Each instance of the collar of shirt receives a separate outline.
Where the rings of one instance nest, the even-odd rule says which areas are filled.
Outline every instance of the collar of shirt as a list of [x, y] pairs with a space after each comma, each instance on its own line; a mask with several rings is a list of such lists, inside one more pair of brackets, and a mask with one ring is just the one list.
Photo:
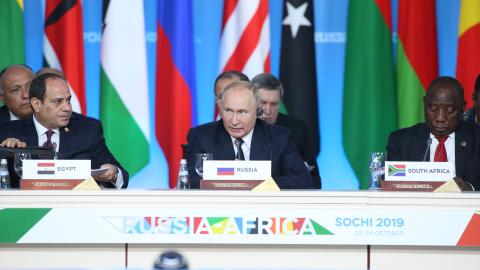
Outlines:
[[[454, 132], [450, 134], [449, 134], [447, 139], [445, 142], [445, 147], [447, 154], [447, 158], [448, 162], [453, 162], [455, 165], [455, 132]], [[430, 161], [433, 161], [436, 149], [439, 143], [439, 142], [435, 136], [431, 132], [430, 134], [430, 138], [432, 139], [432, 143], [430, 146]]]
[[9, 114], [10, 118], [11, 121], [18, 120], [19, 120], [21, 119], [17, 117], [13, 112], [9, 110]]
[[[241, 147], [242, 147], [243, 153], [244, 151], [245, 160], [250, 160], [250, 150], [253, 134], [253, 130], [255, 129], [252, 129], [247, 135], [242, 138], [241, 138], [244, 142]], [[234, 143], [237, 138], [235, 138], [230, 136], [231, 138], [232, 144], [234, 148], [235, 156], [237, 151], [237, 150]]]
[[[45, 127], [35, 118], [35, 114], [33, 117], [33, 121], [37, 132], [39, 146], [43, 146], [43, 145], [47, 140], [47, 135], [44, 133], [49, 129]], [[59, 139], [59, 130], [58, 128], [56, 129], [52, 129], [53, 133], [51, 139], [52, 143], [55, 147], [55, 151], [57, 151], [58, 152], [60, 140]]]

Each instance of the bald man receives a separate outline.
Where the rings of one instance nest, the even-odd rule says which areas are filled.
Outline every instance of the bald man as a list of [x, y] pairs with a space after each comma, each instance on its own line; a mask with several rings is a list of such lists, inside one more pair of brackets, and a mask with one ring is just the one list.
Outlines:
[[15, 64], [7, 67], [0, 72], [0, 99], [4, 104], [4, 106], [0, 107], [0, 121], [6, 121], [24, 119], [30, 118], [33, 112], [30, 104], [29, 93], [29, 86], [34, 76], [33, 72], [27, 65]]

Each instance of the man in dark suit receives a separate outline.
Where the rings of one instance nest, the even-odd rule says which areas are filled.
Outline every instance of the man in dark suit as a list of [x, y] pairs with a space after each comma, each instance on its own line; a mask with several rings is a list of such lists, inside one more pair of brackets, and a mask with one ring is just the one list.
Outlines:
[[30, 117], [32, 113], [32, 109], [30, 105], [29, 92], [29, 86], [31, 81], [34, 77], [33, 71], [28, 66], [19, 64], [11, 65], [3, 69], [0, 73], [0, 100], [6, 105], [0, 106], [0, 121], [8, 121], [12, 120], [25, 119]]
[[479, 74], [476, 79], [472, 96], [472, 99], [474, 103], [472, 108], [465, 112], [463, 116], [464, 120], [464, 121], [476, 124], [476, 125], [480, 126], [480, 93], [479, 95], [480, 89], [480, 74]]
[[462, 190], [480, 190], [480, 136], [478, 130], [473, 124], [460, 121], [465, 103], [463, 89], [460, 83], [456, 79], [449, 77], [439, 77], [431, 82], [424, 98], [425, 123], [421, 123], [408, 128], [401, 129], [390, 134], [387, 149], [387, 160], [394, 161], [446, 161], [455, 163], [456, 182]]
[[58, 152], [58, 157], [62, 159], [89, 159], [92, 163], [92, 168], [105, 168], [106, 172], [94, 177], [97, 182], [106, 187], [126, 188], [128, 184], [128, 174], [113, 156], [106, 146], [101, 127], [95, 122], [82, 116], [72, 116], [72, 108], [70, 102], [71, 95], [66, 80], [57, 74], [48, 73], [35, 77], [30, 86], [31, 105], [34, 112], [31, 118], [24, 120], [5, 123], [0, 133], [0, 140], [2, 140], [2, 146], [12, 147], [39, 146], [50, 147]]
[[251, 81], [258, 92], [260, 99], [260, 104], [263, 114], [259, 117], [269, 124], [282, 126], [288, 128], [292, 133], [292, 138], [299, 153], [307, 164], [312, 165], [311, 172], [315, 187], [317, 188], [321, 188], [321, 180], [311, 137], [306, 125], [302, 121], [288, 115], [279, 112], [279, 108], [284, 92], [282, 84], [275, 76], [267, 73], [262, 73], [255, 76]]
[[272, 177], [281, 189], [304, 189], [313, 188], [312, 179], [294, 145], [290, 131], [282, 127], [269, 125], [257, 118], [257, 110], [259, 103], [258, 93], [249, 82], [237, 81], [226, 86], [220, 101], [221, 109], [220, 113], [222, 120], [202, 125], [191, 129], [187, 136], [189, 146], [187, 161], [192, 188], [198, 188], [200, 178], [195, 171], [196, 153], [212, 153], [215, 160], [233, 160], [237, 159], [254, 160], [272, 160]]

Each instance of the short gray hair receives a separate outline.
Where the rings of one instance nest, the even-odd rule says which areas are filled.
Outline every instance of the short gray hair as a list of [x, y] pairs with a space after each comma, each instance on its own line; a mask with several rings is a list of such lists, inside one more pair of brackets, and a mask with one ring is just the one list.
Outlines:
[[257, 91], [261, 89], [263, 90], [272, 91], [279, 91], [280, 93], [280, 99], [283, 99], [284, 93], [283, 85], [282, 84], [280, 80], [273, 75], [268, 73], [262, 73], [257, 75], [251, 80], [251, 81], [253, 85], [256, 89]]

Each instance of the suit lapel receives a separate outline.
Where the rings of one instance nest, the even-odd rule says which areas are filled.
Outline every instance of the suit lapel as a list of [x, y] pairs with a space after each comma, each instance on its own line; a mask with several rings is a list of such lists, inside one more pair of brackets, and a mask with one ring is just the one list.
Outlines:
[[233, 146], [230, 135], [228, 133], [225, 129], [221, 120], [220, 120], [216, 122], [217, 126], [216, 138], [217, 144], [215, 145], [219, 145], [219, 148], [215, 149], [214, 159], [219, 160], [234, 160], [235, 158], [235, 153], [233, 147]]
[[32, 119], [25, 121], [25, 128], [26, 132], [24, 132], [25, 138], [27, 145], [35, 146], [39, 146], [38, 134], [34, 124], [33, 119]]
[[[68, 154], [67, 149], [75, 149], [73, 145], [71, 145], [72, 141], [71, 139], [72, 137], [72, 131], [69, 124], [68, 126], [59, 129], [60, 131], [60, 146], [58, 150], [59, 159], [60, 158], [68, 158], [69, 156], [69, 152]], [[71, 122], [74, 119], [70, 119]]]
[[427, 142], [430, 136], [430, 133], [428, 129], [425, 124], [424, 124], [420, 126], [418, 140], [414, 140], [415, 145], [409, 146], [406, 147], [412, 147], [412, 148], [415, 152], [415, 160], [422, 161], [426, 151], [427, 153], [425, 158], [425, 162], [430, 160], [430, 152], [427, 148]]
[[257, 120], [253, 133], [252, 140], [250, 148], [250, 160], [269, 160], [270, 158], [267, 154], [267, 143], [266, 136], [264, 128], [266, 128], [258, 121]]
[[473, 146], [473, 136], [465, 124], [460, 123], [460, 125], [455, 132], [455, 166], [457, 175], [462, 175], [466, 168], [468, 161], [469, 154]]

